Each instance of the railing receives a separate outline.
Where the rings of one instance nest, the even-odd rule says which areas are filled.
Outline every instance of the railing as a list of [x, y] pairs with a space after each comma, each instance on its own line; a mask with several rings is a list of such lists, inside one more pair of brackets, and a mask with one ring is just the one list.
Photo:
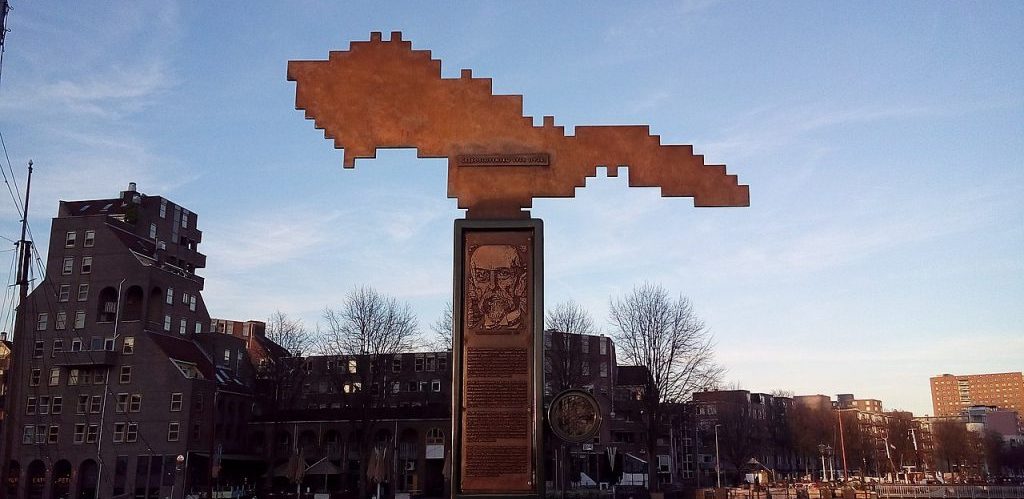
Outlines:
[[959, 485], [877, 485], [876, 490], [880, 498], [948, 498], [971, 499], [975, 498], [982, 499], [1011, 499], [1024, 498], [1024, 486]]
[[697, 494], [698, 499], [828, 499], [836, 498], [851, 499], [926, 499], [931, 498], [954, 499], [1024, 499], [1024, 486], [954, 485], [913, 485], [880, 484], [864, 489], [849, 489], [824, 487], [800, 488], [770, 487], [770, 496], [767, 489], [753, 490], [746, 488], [726, 488], [724, 496], [716, 496], [714, 489], [703, 489], [702, 493]]

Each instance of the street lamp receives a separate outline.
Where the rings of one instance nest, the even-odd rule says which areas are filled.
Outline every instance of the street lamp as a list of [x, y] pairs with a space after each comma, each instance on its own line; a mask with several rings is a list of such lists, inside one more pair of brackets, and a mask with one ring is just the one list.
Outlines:
[[822, 473], [822, 482], [827, 481], [826, 475], [825, 458], [825, 450], [826, 446], [823, 444], [818, 444], [818, 448], [821, 459]]
[[721, 489], [720, 463], [719, 442], [718, 432], [718, 428], [722, 425], [716, 423], [714, 427], [715, 431], [716, 460], [716, 471], [717, 487]]
[[170, 492], [170, 499], [174, 499], [175, 484], [176, 484], [178, 476], [182, 470], [185, 462], [185, 456], [180, 454], [176, 457], [175, 462], [174, 479], [172, 482]]

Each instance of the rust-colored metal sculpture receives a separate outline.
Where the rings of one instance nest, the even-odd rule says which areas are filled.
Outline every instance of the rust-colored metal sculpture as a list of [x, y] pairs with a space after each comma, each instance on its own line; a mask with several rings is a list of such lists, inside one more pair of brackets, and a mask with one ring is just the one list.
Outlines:
[[[547, 115], [539, 128], [523, 115], [521, 95], [493, 95], [489, 78], [475, 78], [465, 69], [460, 78], [442, 79], [440, 61], [432, 59], [429, 51], [416, 50], [395, 31], [388, 42], [374, 32], [369, 42], [353, 42], [349, 51], [332, 52], [326, 61], [289, 61], [287, 78], [297, 82], [296, 104], [344, 153], [344, 167], [354, 167], [356, 158], [373, 158], [378, 148], [417, 148], [419, 157], [448, 158], [448, 192], [468, 214], [455, 222], [452, 453], [452, 498], [504, 498], [537, 499], [544, 497], [543, 434], [541, 395], [543, 391], [543, 228], [540, 220], [528, 218], [535, 197], [571, 197], [601, 165], [613, 177], [619, 167], [628, 167], [630, 186], [661, 187], [662, 196], [693, 196], [695, 206], [748, 206], [750, 193], [721, 165], [708, 165], [686, 145], [665, 145], [644, 126], [577, 126], [571, 137]], [[600, 417], [587, 420], [591, 427], [567, 427], [589, 416], [571, 403], [554, 412], [565, 428], [564, 439], [584, 438], [600, 424]]]
[[354, 167], [356, 158], [374, 158], [378, 148], [417, 148], [419, 157], [448, 158], [448, 196], [458, 199], [458, 207], [467, 209], [467, 218], [526, 218], [535, 197], [574, 197], [576, 187], [583, 187], [587, 176], [595, 176], [598, 165], [607, 167], [608, 176], [617, 176], [617, 167], [629, 167], [629, 185], [637, 187], [661, 187], [662, 196], [693, 196], [695, 207], [749, 206], [748, 186], [738, 184], [736, 176], [726, 174], [725, 165], [706, 165], [689, 145], [661, 145], [659, 136], [649, 134], [649, 126], [576, 126], [574, 136], [566, 136], [562, 126], [555, 126], [553, 117], [544, 116], [543, 126], [535, 127], [532, 118], [523, 116], [521, 95], [492, 95], [490, 78], [473, 78], [470, 70], [463, 70], [460, 78], [442, 79], [440, 61], [431, 58], [431, 51], [415, 50], [394, 31], [390, 41], [383, 41], [380, 33], [372, 33], [369, 42], [352, 42], [349, 51], [332, 51], [326, 61], [289, 61], [288, 79], [297, 82], [296, 104], [338, 148], [344, 148], [344, 167]]

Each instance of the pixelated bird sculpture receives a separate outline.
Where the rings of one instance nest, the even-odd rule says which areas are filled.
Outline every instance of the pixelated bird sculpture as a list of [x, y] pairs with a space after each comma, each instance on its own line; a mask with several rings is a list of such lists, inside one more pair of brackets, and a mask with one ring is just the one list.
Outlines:
[[526, 218], [534, 197], [574, 197], [576, 187], [585, 187], [586, 177], [596, 176], [598, 167], [606, 167], [608, 176], [616, 176], [618, 167], [627, 167], [630, 187], [660, 187], [662, 196], [692, 197], [697, 207], [749, 206], [749, 186], [739, 185], [736, 176], [727, 174], [724, 165], [704, 165], [703, 156], [694, 154], [691, 145], [665, 145], [643, 125], [615, 126], [575, 126], [575, 136], [566, 136], [562, 126], [555, 126], [553, 117], [545, 116], [542, 126], [534, 126], [532, 117], [524, 117], [521, 95], [493, 95], [490, 78], [474, 78], [469, 70], [463, 70], [460, 78], [442, 78], [440, 61], [431, 58], [430, 50], [416, 50], [395, 31], [387, 42], [375, 31], [368, 41], [353, 41], [348, 51], [331, 51], [327, 60], [288, 61], [288, 80], [296, 82], [296, 105], [343, 153], [343, 166], [353, 168], [357, 158], [373, 158], [379, 148], [415, 148], [421, 158], [448, 158], [448, 196], [458, 199], [458, 206], [467, 210], [467, 218]]

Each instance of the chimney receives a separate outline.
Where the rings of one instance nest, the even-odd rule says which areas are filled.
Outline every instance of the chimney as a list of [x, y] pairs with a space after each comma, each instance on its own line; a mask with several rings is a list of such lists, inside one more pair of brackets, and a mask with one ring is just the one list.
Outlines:
[[135, 192], [137, 189], [137, 187], [136, 182], [130, 182], [128, 185], [127, 191], [131, 192]]

